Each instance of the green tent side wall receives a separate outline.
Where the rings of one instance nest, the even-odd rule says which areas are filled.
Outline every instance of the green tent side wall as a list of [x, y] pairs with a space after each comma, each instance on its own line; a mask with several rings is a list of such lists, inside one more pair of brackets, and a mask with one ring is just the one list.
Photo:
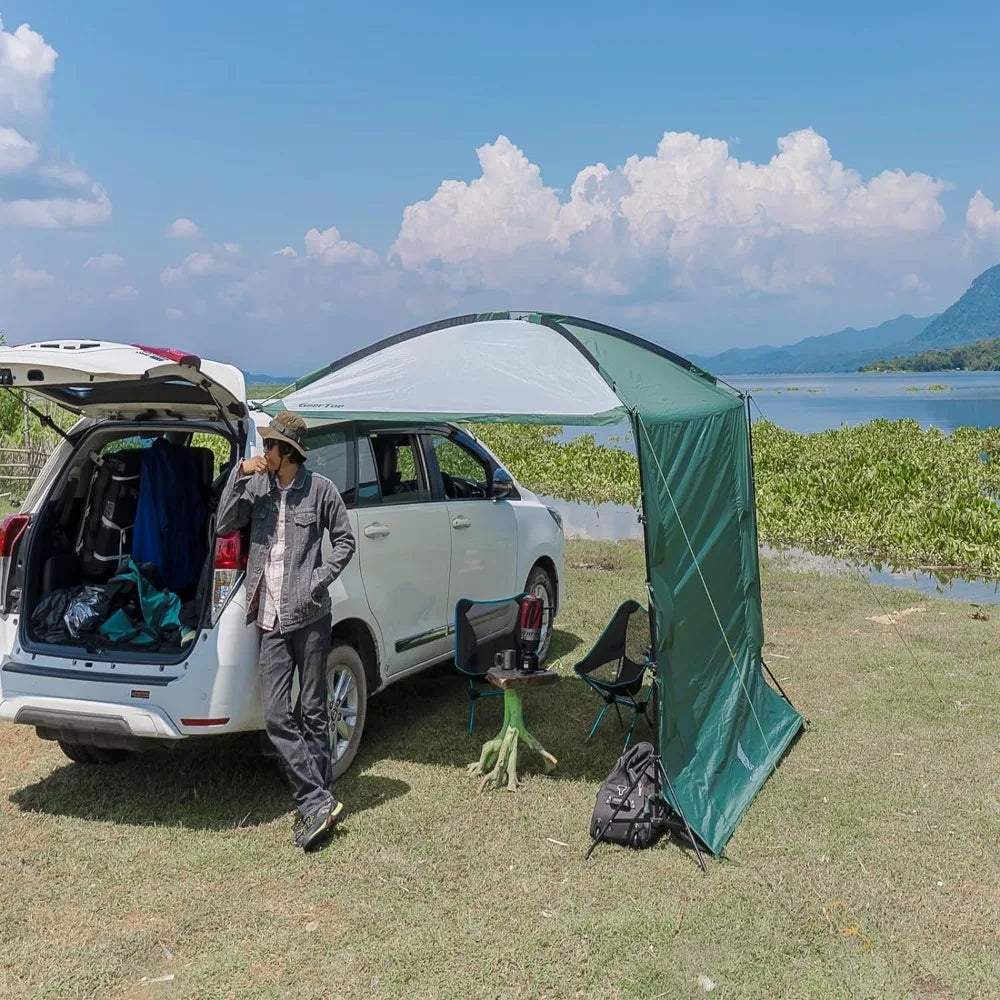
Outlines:
[[761, 660], [763, 637], [756, 548], [744, 411], [739, 408], [690, 421], [648, 424], [639, 416], [639, 455], [644, 486], [643, 501], [648, 533], [648, 569], [656, 630], [656, 660], [661, 669], [659, 726], [662, 757], [680, 804], [692, 827], [713, 853], [720, 853], [747, 807], [801, 727], [801, 716], [764, 681]]

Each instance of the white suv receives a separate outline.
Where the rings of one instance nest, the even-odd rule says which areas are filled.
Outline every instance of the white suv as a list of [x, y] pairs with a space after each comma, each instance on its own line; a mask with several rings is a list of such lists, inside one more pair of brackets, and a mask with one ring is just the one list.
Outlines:
[[[111, 762], [130, 752], [199, 736], [263, 730], [255, 626], [245, 624], [245, 534], [215, 538], [213, 512], [229, 468], [240, 458], [259, 453], [259, 429], [270, 419], [247, 402], [243, 375], [231, 366], [169, 350], [87, 341], [58, 341], [0, 350], [0, 385], [24, 388], [77, 414], [80, 418], [53, 452], [20, 508], [0, 526], [0, 720], [32, 725], [41, 738], [58, 740], [67, 757], [82, 763]], [[333, 643], [328, 669], [332, 745], [337, 776], [353, 762], [364, 727], [368, 697], [387, 684], [452, 656], [453, 610], [459, 598], [492, 599], [526, 591], [542, 596], [548, 609], [541, 653], [548, 652], [553, 614], [564, 598], [564, 536], [558, 515], [512, 479], [486, 447], [456, 425], [399, 426], [383, 423], [327, 423], [309, 428], [309, 468], [332, 479], [344, 497], [358, 548], [342, 577], [332, 585]], [[186, 449], [204, 501], [175, 543], [201, 545], [203, 571], [180, 592], [185, 627], [138, 640], [94, 631], [67, 631], [60, 601], [86, 585], [100, 589], [131, 554], [132, 531], [108, 497], [127, 494], [146, 453], [159, 438], [173, 450]], [[104, 475], [101, 470], [126, 468], [128, 476]], [[113, 540], [110, 556], [95, 550]], [[175, 542], [164, 536], [164, 552]]]

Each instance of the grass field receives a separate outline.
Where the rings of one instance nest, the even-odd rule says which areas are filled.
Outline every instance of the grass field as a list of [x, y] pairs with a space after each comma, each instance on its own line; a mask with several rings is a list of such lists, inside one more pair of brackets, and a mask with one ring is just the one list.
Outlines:
[[[351, 814], [327, 848], [309, 857], [290, 846], [290, 799], [275, 766], [238, 742], [146, 756], [114, 768], [74, 766], [25, 727], [0, 729], [0, 997], [202, 997], [681, 998], [968, 998], [996, 996], [1000, 977], [1000, 799], [997, 648], [999, 618], [973, 619], [969, 605], [932, 601], [899, 590], [872, 592], [859, 578], [801, 575], [765, 565], [763, 579], [769, 662], [811, 724], [748, 812], [728, 847], [729, 861], [710, 861], [707, 876], [673, 840], [641, 853], [602, 845], [586, 863], [587, 826], [596, 791], [622, 741], [617, 721], [607, 718], [591, 744], [583, 741], [599, 703], [570, 672], [622, 597], [642, 595], [642, 554], [635, 544], [570, 543], [569, 593], [554, 647], [563, 682], [530, 695], [527, 722], [561, 763], [549, 777], [525, 754], [521, 789], [478, 795], [464, 768], [499, 723], [500, 698], [482, 703], [475, 736], [465, 734], [467, 699], [455, 674], [445, 668], [391, 687], [373, 701], [359, 763], [337, 787]], [[898, 618], [897, 630], [869, 618], [914, 606], [922, 609]]]

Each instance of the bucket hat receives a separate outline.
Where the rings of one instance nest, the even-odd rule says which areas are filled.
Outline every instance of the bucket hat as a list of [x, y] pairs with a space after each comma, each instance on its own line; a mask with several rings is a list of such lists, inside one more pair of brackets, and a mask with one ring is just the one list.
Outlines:
[[262, 441], [273, 440], [283, 441], [293, 447], [303, 459], [306, 459], [306, 425], [303, 419], [295, 414], [282, 410], [271, 421], [268, 426], [259, 431]]

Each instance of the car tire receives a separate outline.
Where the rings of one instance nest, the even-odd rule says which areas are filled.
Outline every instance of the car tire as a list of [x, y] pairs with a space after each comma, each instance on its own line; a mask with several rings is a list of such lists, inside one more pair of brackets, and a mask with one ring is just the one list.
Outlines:
[[553, 610], [556, 605], [556, 586], [550, 574], [540, 565], [535, 565], [530, 572], [524, 588], [525, 592], [530, 595], [541, 597], [547, 610], [543, 621], [543, 632], [538, 651], [539, 663], [544, 662], [551, 648], [551, 644], [554, 614]]
[[335, 781], [347, 771], [355, 759], [362, 737], [367, 714], [368, 695], [366, 674], [363, 661], [357, 650], [347, 642], [337, 641], [332, 645], [327, 663], [328, 710], [330, 718], [331, 778]]
[[110, 765], [119, 763], [130, 756], [130, 751], [118, 748], [105, 748], [59, 740], [58, 744], [65, 755], [72, 761], [76, 763], [95, 765]]

